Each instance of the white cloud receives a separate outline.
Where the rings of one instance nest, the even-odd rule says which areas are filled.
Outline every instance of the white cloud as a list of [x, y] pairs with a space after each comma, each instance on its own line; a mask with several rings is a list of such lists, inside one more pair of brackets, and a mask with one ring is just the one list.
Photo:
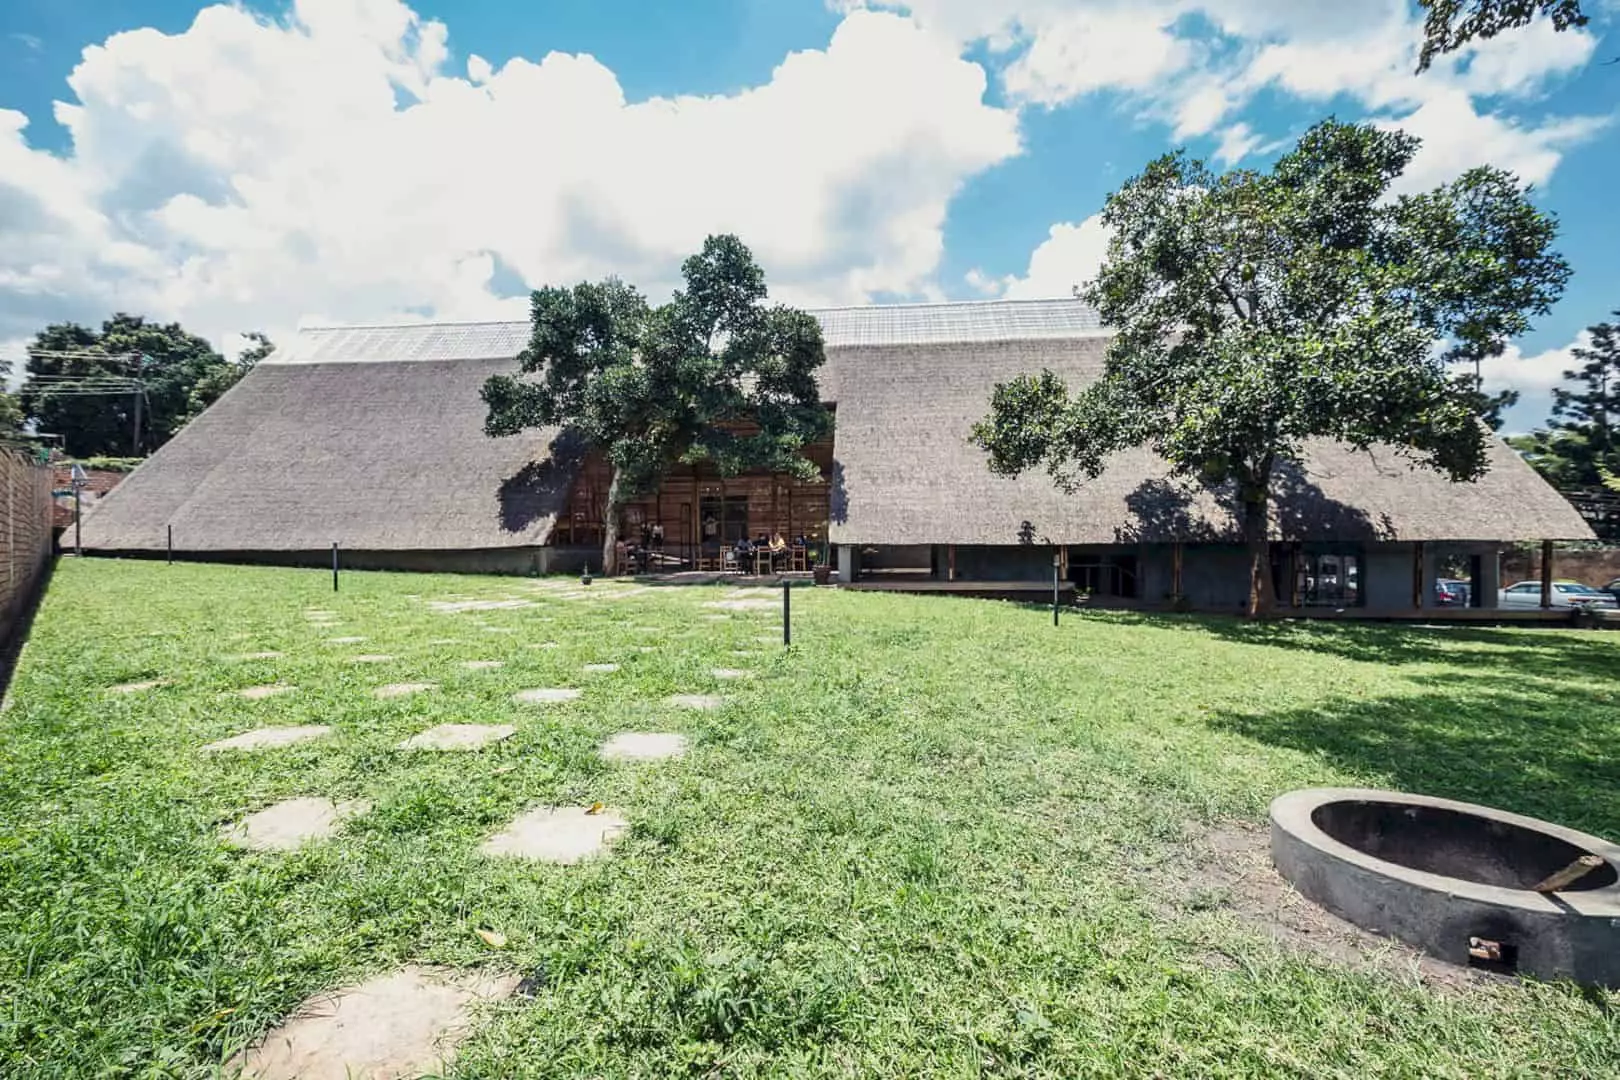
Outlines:
[[1094, 215], [1077, 224], [1062, 223], [1051, 226], [1047, 238], [1032, 253], [1025, 274], [994, 279], [975, 269], [967, 277], [969, 284], [982, 294], [1002, 296], [1009, 299], [1043, 299], [1070, 295], [1076, 287], [1083, 287], [1093, 279], [1104, 262], [1110, 235], [1099, 214]]
[[852, 12], [824, 49], [788, 55], [765, 84], [730, 95], [627, 102], [615, 75], [592, 57], [556, 53], [494, 66], [472, 56], [463, 79], [448, 72], [447, 28], [419, 18], [398, 0], [299, 0], [285, 21], [269, 21], [228, 5], [205, 8], [185, 34], [137, 30], [88, 48], [69, 81], [76, 100], [56, 109], [72, 136], [72, 153], [60, 158], [28, 147], [20, 113], [0, 112], [0, 339], [15, 337], [55, 318], [98, 319], [115, 307], [175, 318], [216, 339], [255, 326], [283, 332], [299, 321], [372, 319], [424, 311], [447, 319], [525, 313], [527, 304], [497, 296], [496, 282], [554, 283], [616, 273], [656, 293], [674, 280], [679, 261], [713, 231], [737, 231], [756, 251], [778, 296], [798, 303], [859, 302], [875, 293], [930, 294], [948, 202], [967, 178], [1021, 151], [1016, 113], [985, 105], [986, 74], [941, 37], [891, 13]]
[[1143, 91], [1189, 63], [1192, 48], [1151, 14], [1134, 9], [1123, 10], [1080, 8], [1050, 18], [1031, 41], [1026, 51], [1007, 67], [1003, 77], [1006, 88], [1015, 99], [1046, 105], [1061, 104], [1095, 90], [1110, 88]]
[[1522, 124], [1498, 115], [1479, 115], [1465, 94], [1455, 90], [1439, 94], [1406, 116], [1381, 122], [1381, 126], [1398, 128], [1423, 140], [1417, 155], [1393, 187], [1396, 192], [1417, 192], [1450, 181], [1467, 169], [1482, 164], [1492, 164], [1514, 173], [1523, 183], [1546, 184], [1567, 148], [1585, 141], [1608, 123], [1603, 117], [1573, 117], [1549, 121], [1538, 126]]
[[1575, 348], [1590, 348], [1592, 341], [1590, 333], [1583, 329], [1569, 345], [1528, 355], [1516, 344], [1510, 344], [1502, 355], [1482, 361], [1480, 368], [1484, 389], [1491, 394], [1506, 389], [1518, 390], [1521, 400], [1505, 414], [1504, 433], [1522, 433], [1545, 425], [1550, 413], [1553, 389], [1563, 381], [1563, 372], [1580, 366], [1574, 356]]

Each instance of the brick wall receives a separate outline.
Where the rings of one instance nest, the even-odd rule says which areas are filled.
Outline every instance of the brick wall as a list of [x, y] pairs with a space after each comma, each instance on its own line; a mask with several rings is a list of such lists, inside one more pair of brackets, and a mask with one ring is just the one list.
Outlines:
[[[126, 471], [99, 469], [87, 469], [87, 482], [80, 495], [83, 512], [88, 512], [98, 499], [108, 493], [130, 474]], [[71, 495], [57, 495], [54, 500], [53, 523], [58, 529], [70, 527], [74, 519], [73, 499]], [[52, 486], [55, 491], [66, 492], [71, 490], [71, 462], [55, 462], [52, 467]]]
[[[1571, 580], [1596, 587], [1603, 587], [1620, 576], [1620, 547], [1610, 548], [1555, 551], [1553, 562], [1554, 578], [1561, 580]], [[1513, 549], [1504, 552], [1502, 559], [1502, 577], [1503, 587], [1522, 580], [1539, 580], [1541, 559], [1539, 547], [1532, 551]]]
[[51, 509], [51, 469], [37, 462], [31, 453], [0, 448], [0, 641], [9, 641], [28, 607], [49, 563], [52, 549]]

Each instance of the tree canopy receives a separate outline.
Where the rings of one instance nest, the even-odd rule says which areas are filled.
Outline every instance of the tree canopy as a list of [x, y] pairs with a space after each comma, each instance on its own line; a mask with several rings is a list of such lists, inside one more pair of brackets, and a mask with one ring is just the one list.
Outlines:
[[614, 572], [620, 511], [631, 501], [655, 490], [673, 464], [709, 461], [725, 476], [756, 468], [809, 477], [816, 469], [801, 450], [828, 430], [814, 375], [825, 359], [819, 324], [809, 314], [784, 306], [768, 306], [765, 278], [748, 248], [733, 235], [712, 236], [681, 266], [684, 285], [667, 304], [652, 306], [636, 288], [616, 279], [536, 290], [531, 299], [532, 337], [519, 359], [519, 374], [491, 376], [483, 388], [489, 436], [512, 436], [534, 427], [562, 427], [604, 455], [612, 474], [605, 512], [604, 572]]
[[1381, 442], [1399, 446], [1414, 462], [1465, 481], [1485, 471], [1487, 446], [1474, 379], [1450, 372], [1449, 362], [1496, 354], [1561, 294], [1569, 267], [1550, 247], [1557, 228], [1507, 172], [1481, 167], [1434, 191], [1390, 197], [1390, 189], [1419, 146], [1409, 134], [1328, 120], [1315, 126], [1267, 173], [1240, 169], [1218, 176], [1180, 152], [1160, 157], [1109, 197], [1102, 216], [1112, 235], [1103, 267], [1082, 294], [1114, 331], [1099, 380], [1074, 393], [1049, 371], [996, 386], [990, 415], [973, 429], [994, 470], [1010, 475], [1043, 465], [1060, 485], [1072, 486], [1101, 474], [1111, 454], [1145, 444], [1166, 459], [1175, 473], [1221, 490], [1238, 505], [1251, 557], [1250, 611], [1271, 607], [1270, 520], [1277, 466], [1300, 459], [1306, 439], [1327, 438], [1362, 449]]
[[[38, 333], [28, 348], [27, 376], [20, 394], [21, 406], [38, 431], [62, 436], [64, 449], [73, 456], [146, 454], [162, 445], [184, 424], [240, 376], [243, 361], [229, 362], [204, 339], [186, 331], [177, 323], [161, 324], [120, 312], [104, 322], [99, 330], [71, 322], [50, 325]], [[272, 346], [260, 333], [242, 359], [266, 354]], [[194, 396], [201, 386], [204, 399]]]
[[1420, 73], [1428, 69], [1436, 56], [1454, 51], [1476, 39], [1489, 39], [1504, 31], [1523, 27], [1539, 16], [1547, 16], [1558, 31], [1588, 25], [1589, 17], [1582, 12], [1580, 0], [1419, 0], [1425, 11], [1424, 38], [1417, 69]]

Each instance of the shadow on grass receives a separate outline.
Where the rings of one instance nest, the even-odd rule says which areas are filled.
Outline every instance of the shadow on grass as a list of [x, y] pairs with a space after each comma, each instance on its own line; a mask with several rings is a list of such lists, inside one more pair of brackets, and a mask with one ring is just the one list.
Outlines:
[[1207, 718], [1207, 724], [1270, 744], [1316, 754], [1373, 785], [1476, 802], [1545, 819], [1620, 840], [1620, 711], [1611, 700], [1595, 704], [1583, 686], [1536, 679], [1516, 689], [1497, 684], [1469, 687], [1467, 675], [1458, 674], [1454, 686], [1428, 688], [1416, 695], [1368, 700], [1331, 700], [1315, 707], [1264, 713], [1219, 712]]

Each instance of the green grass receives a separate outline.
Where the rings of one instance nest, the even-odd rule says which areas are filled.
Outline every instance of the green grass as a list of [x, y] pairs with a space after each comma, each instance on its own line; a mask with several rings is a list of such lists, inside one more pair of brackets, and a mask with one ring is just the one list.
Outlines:
[[[702, 620], [719, 589], [658, 589], [621, 601], [544, 599], [529, 609], [437, 615], [425, 599], [529, 595], [517, 580], [349, 573], [336, 597], [320, 572], [67, 560], [54, 578], [0, 721], [0, 1075], [7, 1077], [207, 1077], [306, 997], [410, 962], [523, 971], [538, 991], [486, 1009], [452, 1072], [458, 1078], [724, 1076], [1614, 1077], [1620, 1064], [1620, 998], [1525, 981], [1437, 991], [1392, 967], [1349, 966], [1280, 945], [1211, 890], [1168, 896], [1159, 885], [1211, 825], [1260, 823], [1272, 796], [1299, 785], [1369, 783], [1483, 801], [1620, 838], [1620, 636], [1474, 629], [1434, 630], [1087, 615], [1052, 629], [1048, 612], [1009, 604], [807, 590], [796, 594], [794, 651], [756, 641], [779, 625], [769, 611]], [[528, 806], [597, 802], [622, 809], [633, 825], [609, 858], [569, 868], [484, 859], [477, 844]], [[216, 839], [221, 823], [296, 794], [369, 799], [374, 808], [333, 839], [285, 856], [234, 852]], [[408, 734], [445, 721], [516, 723], [513, 739], [477, 754], [404, 754], [391, 748]], [[630, 766], [597, 761], [598, 742], [619, 730], [683, 730], [694, 744], [682, 761]], [[262, 724], [332, 723], [336, 738], [259, 754], [201, 755], [201, 744]], [[525, 710], [509, 700], [518, 688], [583, 686], [578, 703]], [[718, 712], [670, 712], [660, 702], [673, 692], [726, 694]], [[437, 681], [438, 692], [381, 702], [371, 688], [391, 681]], [[275, 680], [299, 690], [255, 703], [227, 692]], [[106, 694], [105, 687], [149, 678], [170, 682], [145, 694]], [[341, 629], [311, 627], [302, 612], [315, 606], [339, 613]], [[753, 680], [718, 682], [713, 667], [751, 667]], [[284, 659], [230, 662], [226, 653], [283, 650]], [[393, 653], [392, 664], [350, 665], [354, 653]], [[463, 671], [468, 659], [504, 659], [501, 670]], [[482, 926], [507, 936], [497, 951], [474, 933]], [[622, 664], [615, 674], [580, 673], [598, 660]], [[347, 633], [369, 638], [348, 648], [323, 641]]]

